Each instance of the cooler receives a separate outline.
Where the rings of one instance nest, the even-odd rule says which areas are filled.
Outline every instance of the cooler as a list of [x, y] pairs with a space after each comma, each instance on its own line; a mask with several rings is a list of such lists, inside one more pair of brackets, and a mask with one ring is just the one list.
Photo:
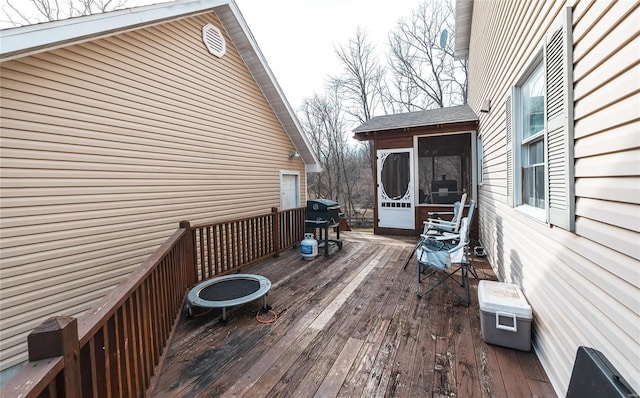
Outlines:
[[492, 281], [480, 280], [478, 287], [478, 298], [480, 310], [480, 317], [482, 334], [484, 341], [491, 344], [498, 345], [529, 352], [531, 348], [531, 332], [532, 310], [520, 288], [516, 285]]

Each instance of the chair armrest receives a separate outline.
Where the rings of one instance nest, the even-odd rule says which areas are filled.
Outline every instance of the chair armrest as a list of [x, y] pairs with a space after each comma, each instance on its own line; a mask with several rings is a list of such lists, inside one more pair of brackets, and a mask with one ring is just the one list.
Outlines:
[[452, 212], [428, 212], [428, 217], [446, 215], [453, 215], [456, 213]]
[[456, 223], [451, 221], [438, 219], [429, 219], [425, 221], [424, 220], [423, 224], [446, 225], [455, 225]]
[[450, 233], [445, 232], [444, 235], [439, 235], [431, 236], [431, 238], [436, 240], [439, 241], [448, 241], [459, 240], [460, 238], [460, 234], [456, 234]]

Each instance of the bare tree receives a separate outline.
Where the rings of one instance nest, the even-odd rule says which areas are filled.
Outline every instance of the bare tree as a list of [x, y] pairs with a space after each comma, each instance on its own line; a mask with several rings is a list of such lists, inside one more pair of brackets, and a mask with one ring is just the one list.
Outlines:
[[322, 172], [310, 175], [309, 186], [315, 197], [324, 197], [339, 198], [339, 182], [338, 163], [340, 156], [336, 151], [342, 141], [341, 137], [342, 121], [334, 99], [316, 95], [312, 97], [304, 100], [301, 110], [301, 121], [305, 131], [322, 166]]
[[[353, 38], [349, 39], [348, 44], [335, 47], [335, 52], [342, 64], [343, 68], [341, 75], [329, 78], [331, 87], [337, 92], [346, 104], [347, 112], [359, 123], [363, 123], [371, 119], [375, 113], [383, 109], [385, 70], [376, 57], [374, 46], [369, 43], [366, 32], [358, 28]], [[364, 147], [370, 162], [372, 172], [374, 155], [372, 142], [365, 142]]]
[[62, 19], [79, 16], [105, 12], [123, 8], [132, 2], [129, 0], [17, 0], [5, 0], [5, 4], [2, 7], [2, 12], [6, 20], [14, 26], [19, 26]]
[[424, 0], [412, 14], [408, 20], [401, 20], [389, 36], [390, 48], [389, 62], [395, 84], [394, 101], [401, 104], [406, 111], [437, 108], [467, 103], [467, 68], [466, 61], [454, 61], [453, 37], [454, 25], [454, 6], [452, 0]]
[[362, 123], [370, 119], [382, 102], [381, 89], [384, 79], [385, 71], [375, 55], [373, 46], [368, 41], [366, 32], [358, 28], [353, 38], [349, 39], [348, 44], [335, 47], [335, 52], [342, 64], [343, 70], [341, 75], [329, 79], [332, 87], [337, 90], [343, 100], [351, 104], [347, 108], [348, 113], [354, 117], [356, 121]]
[[315, 197], [336, 199], [341, 204], [348, 217], [355, 212], [354, 197], [354, 187], [361, 178], [362, 170], [366, 170], [356, 149], [348, 144], [341, 102], [336, 91], [328, 91], [325, 96], [314, 95], [304, 101], [299, 113], [305, 132], [309, 138], [322, 166], [322, 172], [310, 174], [308, 178], [308, 185], [309, 189]]

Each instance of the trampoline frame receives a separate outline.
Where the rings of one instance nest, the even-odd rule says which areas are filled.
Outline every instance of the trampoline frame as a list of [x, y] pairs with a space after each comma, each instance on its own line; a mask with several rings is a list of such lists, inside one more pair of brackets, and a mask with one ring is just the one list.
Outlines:
[[[233, 274], [209, 279], [199, 283], [188, 292], [187, 299], [187, 310], [189, 315], [193, 316], [192, 307], [213, 308], [222, 308], [222, 320], [226, 322], [226, 308], [248, 303], [257, 299], [263, 296], [263, 310], [269, 309], [267, 302], [267, 294], [271, 287], [271, 281], [263, 276], [252, 274]], [[212, 301], [200, 298], [199, 293], [204, 289], [214, 284], [223, 283], [230, 280], [250, 280], [258, 282], [260, 286], [258, 290], [248, 295], [233, 299], [227, 300]]]

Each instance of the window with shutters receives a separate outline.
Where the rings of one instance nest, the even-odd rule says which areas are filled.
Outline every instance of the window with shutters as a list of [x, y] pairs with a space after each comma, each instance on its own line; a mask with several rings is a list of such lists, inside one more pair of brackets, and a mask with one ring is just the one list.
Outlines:
[[571, 8], [567, 6], [545, 37], [540, 49], [521, 73], [505, 100], [507, 167], [507, 201], [509, 205], [543, 222], [572, 231], [575, 227], [575, 210], [573, 140], [573, 101], [571, 21]]

